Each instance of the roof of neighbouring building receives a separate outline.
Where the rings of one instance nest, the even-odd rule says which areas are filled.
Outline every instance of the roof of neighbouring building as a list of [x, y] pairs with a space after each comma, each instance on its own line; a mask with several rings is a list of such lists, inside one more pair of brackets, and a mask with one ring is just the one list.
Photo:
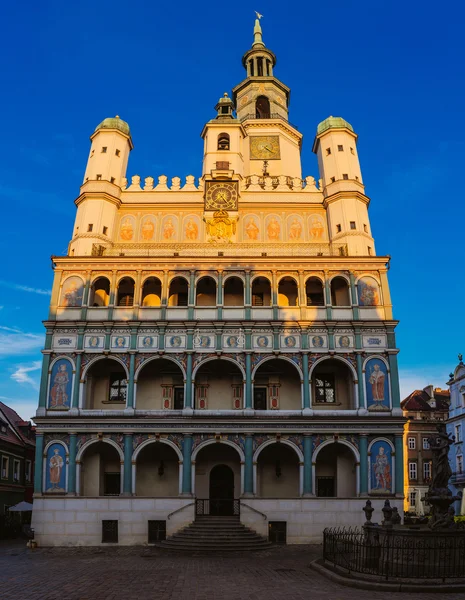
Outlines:
[[117, 115], [112, 118], [106, 118], [96, 127], [95, 131], [102, 129], [117, 129], [123, 133], [129, 136], [130, 134], [130, 128], [127, 122], [123, 120]]
[[349, 131], [354, 131], [352, 125], [345, 120], [341, 117], [335, 117], [331, 116], [324, 120], [325, 121], [320, 122], [317, 128], [317, 135], [318, 135], [330, 129], [341, 129], [345, 128], [351, 130]]
[[[424, 390], [415, 390], [401, 402], [401, 409], [408, 411], [448, 411], [450, 403], [450, 392], [447, 390], [443, 390], [439, 388], [435, 388], [433, 391], [433, 398]], [[435, 399], [435, 406], [431, 406], [431, 400]]]
[[27, 445], [35, 445], [34, 436], [31, 440], [21, 429], [21, 427], [30, 427], [35, 432], [35, 428], [31, 426], [31, 423], [22, 419], [13, 409], [2, 402], [0, 402], [0, 420], [6, 420], [10, 427], [8, 427], [6, 434], [0, 434], [0, 440], [2, 439], [11, 443], [22, 446]]

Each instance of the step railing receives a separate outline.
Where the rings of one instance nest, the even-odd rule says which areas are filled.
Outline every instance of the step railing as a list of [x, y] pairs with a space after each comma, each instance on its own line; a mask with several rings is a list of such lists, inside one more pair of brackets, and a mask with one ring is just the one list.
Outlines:
[[265, 522], [268, 518], [266, 514], [247, 504], [241, 501], [240, 500], [240, 505], [247, 508], [256, 513], [264, 517]]
[[195, 516], [240, 516], [240, 501], [237, 499], [201, 499], [197, 498], [195, 502]]
[[180, 507], [168, 514], [167, 518], [169, 521], [171, 517], [175, 514], [195, 504], [195, 502], [192, 502]]

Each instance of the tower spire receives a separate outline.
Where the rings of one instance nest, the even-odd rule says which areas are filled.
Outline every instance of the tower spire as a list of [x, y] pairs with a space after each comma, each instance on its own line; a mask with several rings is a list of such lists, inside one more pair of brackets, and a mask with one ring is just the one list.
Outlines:
[[257, 17], [255, 21], [254, 32], [254, 41], [252, 47], [252, 48], [261, 47], [265, 47], [265, 44], [263, 43], [262, 36], [262, 30], [261, 28], [260, 19], [264, 16], [259, 13], [255, 11]]

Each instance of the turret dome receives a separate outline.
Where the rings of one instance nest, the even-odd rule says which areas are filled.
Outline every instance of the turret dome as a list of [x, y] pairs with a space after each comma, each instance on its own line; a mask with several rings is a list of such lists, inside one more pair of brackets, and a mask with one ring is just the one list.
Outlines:
[[341, 117], [335, 117], [331, 116], [324, 120], [325, 121], [320, 122], [317, 128], [317, 135], [319, 135], [326, 131], [330, 129], [349, 129], [350, 131], [354, 131], [352, 125], [346, 121]]
[[96, 127], [95, 131], [102, 129], [117, 129], [126, 135], [130, 136], [130, 128], [127, 122], [123, 120], [117, 115], [112, 118], [106, 118]]

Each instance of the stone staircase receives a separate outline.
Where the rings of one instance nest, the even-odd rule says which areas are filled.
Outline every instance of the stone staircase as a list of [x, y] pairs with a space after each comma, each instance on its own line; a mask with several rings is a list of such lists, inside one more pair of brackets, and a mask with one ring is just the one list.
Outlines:
[[238, 516], [197, 516], [194, 522], [167, 539], [157, 544], [157, 547], [178, 551], [200, 552], [204, 553], [209, 552], [219, 553], [224, 552], [239, 552], [269, 549], [272, 545], [266, 539], [242, 524]]

